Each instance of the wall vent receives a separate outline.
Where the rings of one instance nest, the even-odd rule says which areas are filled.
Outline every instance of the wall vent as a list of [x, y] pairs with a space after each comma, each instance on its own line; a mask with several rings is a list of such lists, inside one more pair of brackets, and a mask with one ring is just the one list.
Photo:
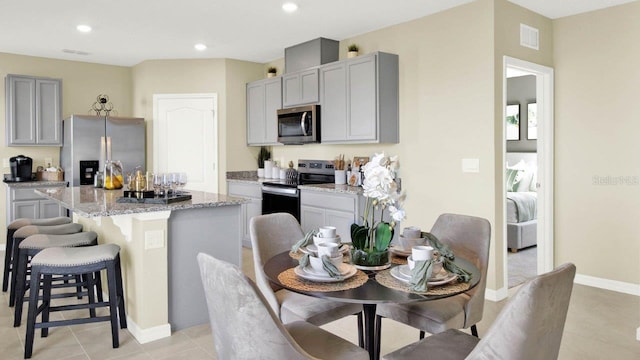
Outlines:
[[539, 50], [539, 30], [530, 26], [524, 24], [520, 24], [520, 45], [526, 47], [537, 50]]

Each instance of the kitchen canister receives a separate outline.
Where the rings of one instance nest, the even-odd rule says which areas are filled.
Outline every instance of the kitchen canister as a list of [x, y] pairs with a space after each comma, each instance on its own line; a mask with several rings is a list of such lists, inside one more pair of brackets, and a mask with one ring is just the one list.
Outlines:
[[271, 178], [278, 179], [279, 179], [280, 175], [280, 170], [278, 166], [274, 166], [272, 169], [272, 173]]
[[272, 177], [272, 173], [273, 163], [271, 160], [265, 160], [264, 163], [264, 177], [266, 178], [270, 178]]
[[339, 185], [346, 184], [346, 170], [335, 170], [335, 184], [341, 184]]

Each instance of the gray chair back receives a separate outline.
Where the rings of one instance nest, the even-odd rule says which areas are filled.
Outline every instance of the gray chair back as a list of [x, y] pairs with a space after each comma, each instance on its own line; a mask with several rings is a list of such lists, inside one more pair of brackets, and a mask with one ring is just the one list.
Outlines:
[[466, 359], [503, 359], [540, 360], [557, 359], [565, 323], [576, 270], [575, 265], [568, 263], [562, 265], [550, 272], [539, 276], [525, 283], [502, 310], [484, 337], [480, 341]]
[[470, 299], [465, 306], [465, 320], [464, 329], [482, 320], [489, 256], [489, 250], [491, 235], [491, 226], [488, 220], [482, 218], [464, 215], [454, 214], [443, 214], [438, 217], [430, 232], [437, 237], [441, 242], [449, 246], [455, 254], [472, 262], [478, 267], [482, 275], [480, 282], [475, 288], [467, 292], [470, 297]]
[[236, 266], [214, 258], [201, 252], [197, 257], [207, 303], [214, 343], [218, 359], [254, 359], [258, 358], [270, 360], [291, 359], [311, 359], [312, 357], [305, 352], [288, 333], [272, 310], [268, 306], [265, 299], [252, 281], [245, 276]]
[[296, 242], [304, 237], [304, 233], [295, 217], [287, 213], [276, 213], [253, 217], [250, 222], [250, 233], [257, 286], [262, 292], [274, 312], [280, 317], [280, 307], [276, 298], [273, 285], [270, 283], [263, 270], [264, 263], [269, 259], [279, 253], [289, 250]]

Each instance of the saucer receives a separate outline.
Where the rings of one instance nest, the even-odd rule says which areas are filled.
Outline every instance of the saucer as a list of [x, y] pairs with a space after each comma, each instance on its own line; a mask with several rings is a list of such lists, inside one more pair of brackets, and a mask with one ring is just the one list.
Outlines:
[[[432, 274], [432, 275], [428, 280], [428, 282], [436, 282], [444, 280], [451, 276], [450, 275], [443, 267], [440, 272], [436, 274]], [[408, 265], [400, 265], [402, 266], [398, 266], [399, 270], [399, 273], [405, 276], [406, 277], [411, 278], [412, 274], [412, 270], [410, 269]]]
[[[458, 278], [456, 274], [448, 274], [447, 272], [448, 276], [441, 280], [431, 280], [431, 279], [427, 281], [427, 285], [432, 286], [443, 285], [451, 282]], [[401, 266], [396, 266], [390, 270], [390, 274], [395, 278], [403, 282], [408, 283], [411, 278], [410, 274], [409, 276], [402, 274], [400, 270]]]
[[[299, 250], [303, 253], [313, 255], [317, 255], [317, 247], [315, 244], [311, 244], [305, 247], [301, 247]], [[348, 254], [350, 248], [348, 244], [342, 244], [340, 248], [340, 252], [344, 255]]]
[[397, 256], [403, 257], [407, 257], [411, 255], [412, 253], [411, 249], [407, 250], [397, 245], [393, 245], [389, 247], [389, 251], [393, 254]]

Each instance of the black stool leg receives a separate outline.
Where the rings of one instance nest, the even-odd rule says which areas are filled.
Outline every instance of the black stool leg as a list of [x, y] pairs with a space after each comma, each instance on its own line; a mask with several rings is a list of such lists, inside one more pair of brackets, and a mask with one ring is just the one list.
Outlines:
[[110, 315], [112, 334], [112, 348], [119, 348], [119, 333], [117, 315], [117, 298], [118, 300], [116, 281], [115, 261], [108, 261], [107, 264], [108, 294], [109, 300]]
[[95, 273], [95, 277], [96, 281], [95, 284], [95, 288], [97, 295], [98, 302], [103, 302], [103, 294], [101, 277], [101, 273], [100, 271], [96, 271]]
[[[49, 322], [50, 308], [51, 295], [52, 275], [44, 275], [43, 284], [43, 307], [41, 321], [43, 324]], [[44, 326], [41, 330], [41, 337], [47, 337], [49, 328]]]
[[363, 317], [362, 312], [361, 312], [357, 314], [357, 318], [358, 336], [358, 343], [359, 347], [364, 348], [364, 343], [363, 324]]
[[3, 277], [2, 291], [7, 293], [9, 282], [9, 276], [12, 270], [11, 265], [13, 254], [13, 233], [16, 231], [7, 229], [6, 245], [5, 250], [4, 268]]
[[118, 311], [120, 323], [120, 328], [123, 329], [127, 328], [127, 322], [125, 310], [125, 301], [123, 291], [123, 284], [122, 277], [121, 264], [119, 254], [115, 260], [116, 280], [118, 296]]
[[[85, 279], [86, 283], [87, 291], [88, 303], [91, 304], [95, 304], [95, 300], [94, 287], [95, 281], [93, 277], [95, 275], [92, 273], [87, 273], [89, 274], [84, 274], [83, 277]], [[97, 317], [96, 316], [96, 312], [94, 307], [89, 307], [89, 313], [91, 318]]]
[[[79, 285], [77, 287], [76, 285], [77, 299], [82, 299], [82, 287], [83, 286]], [[80, 275], [75, 275], [75, 280], [76, 284], [80, 284], [82, 281], [82, 276]]]
[[35, 330], [35, 324], [37, 312], [38, 304], [38, 296], [40, 284], [40, 268], [32, 268], [31, 279], [31, 287], [27, 320], [27, 326], [25, 344], [25, 351], [24, 356], [26, 359], [31, 358], [32, 354], [34, 340]]
[[18, 239], [14, 238], [13, 240], [12, 253], [16, 256], [13, 256], [11, 263], [12, 270], [13, 276], [11, 276], [10, 287], [10, 291], [9, 306], [12, 307], [15, 305], [16, 287], [16, 277], [17, 257], [19, 250], [19, 245], [23, 238]]
[[26, 292], [26, 283], [28, 255], [27, 251], [26, 250], [16, 253], [15, 261], [18, 263], [14, 267], [14, 272], [13, 279], [16, 286], [15, 294], [13, 299], [15, 303], [14, 316], [14, 327], [19, 327], [21, 323], [24, 296]]

